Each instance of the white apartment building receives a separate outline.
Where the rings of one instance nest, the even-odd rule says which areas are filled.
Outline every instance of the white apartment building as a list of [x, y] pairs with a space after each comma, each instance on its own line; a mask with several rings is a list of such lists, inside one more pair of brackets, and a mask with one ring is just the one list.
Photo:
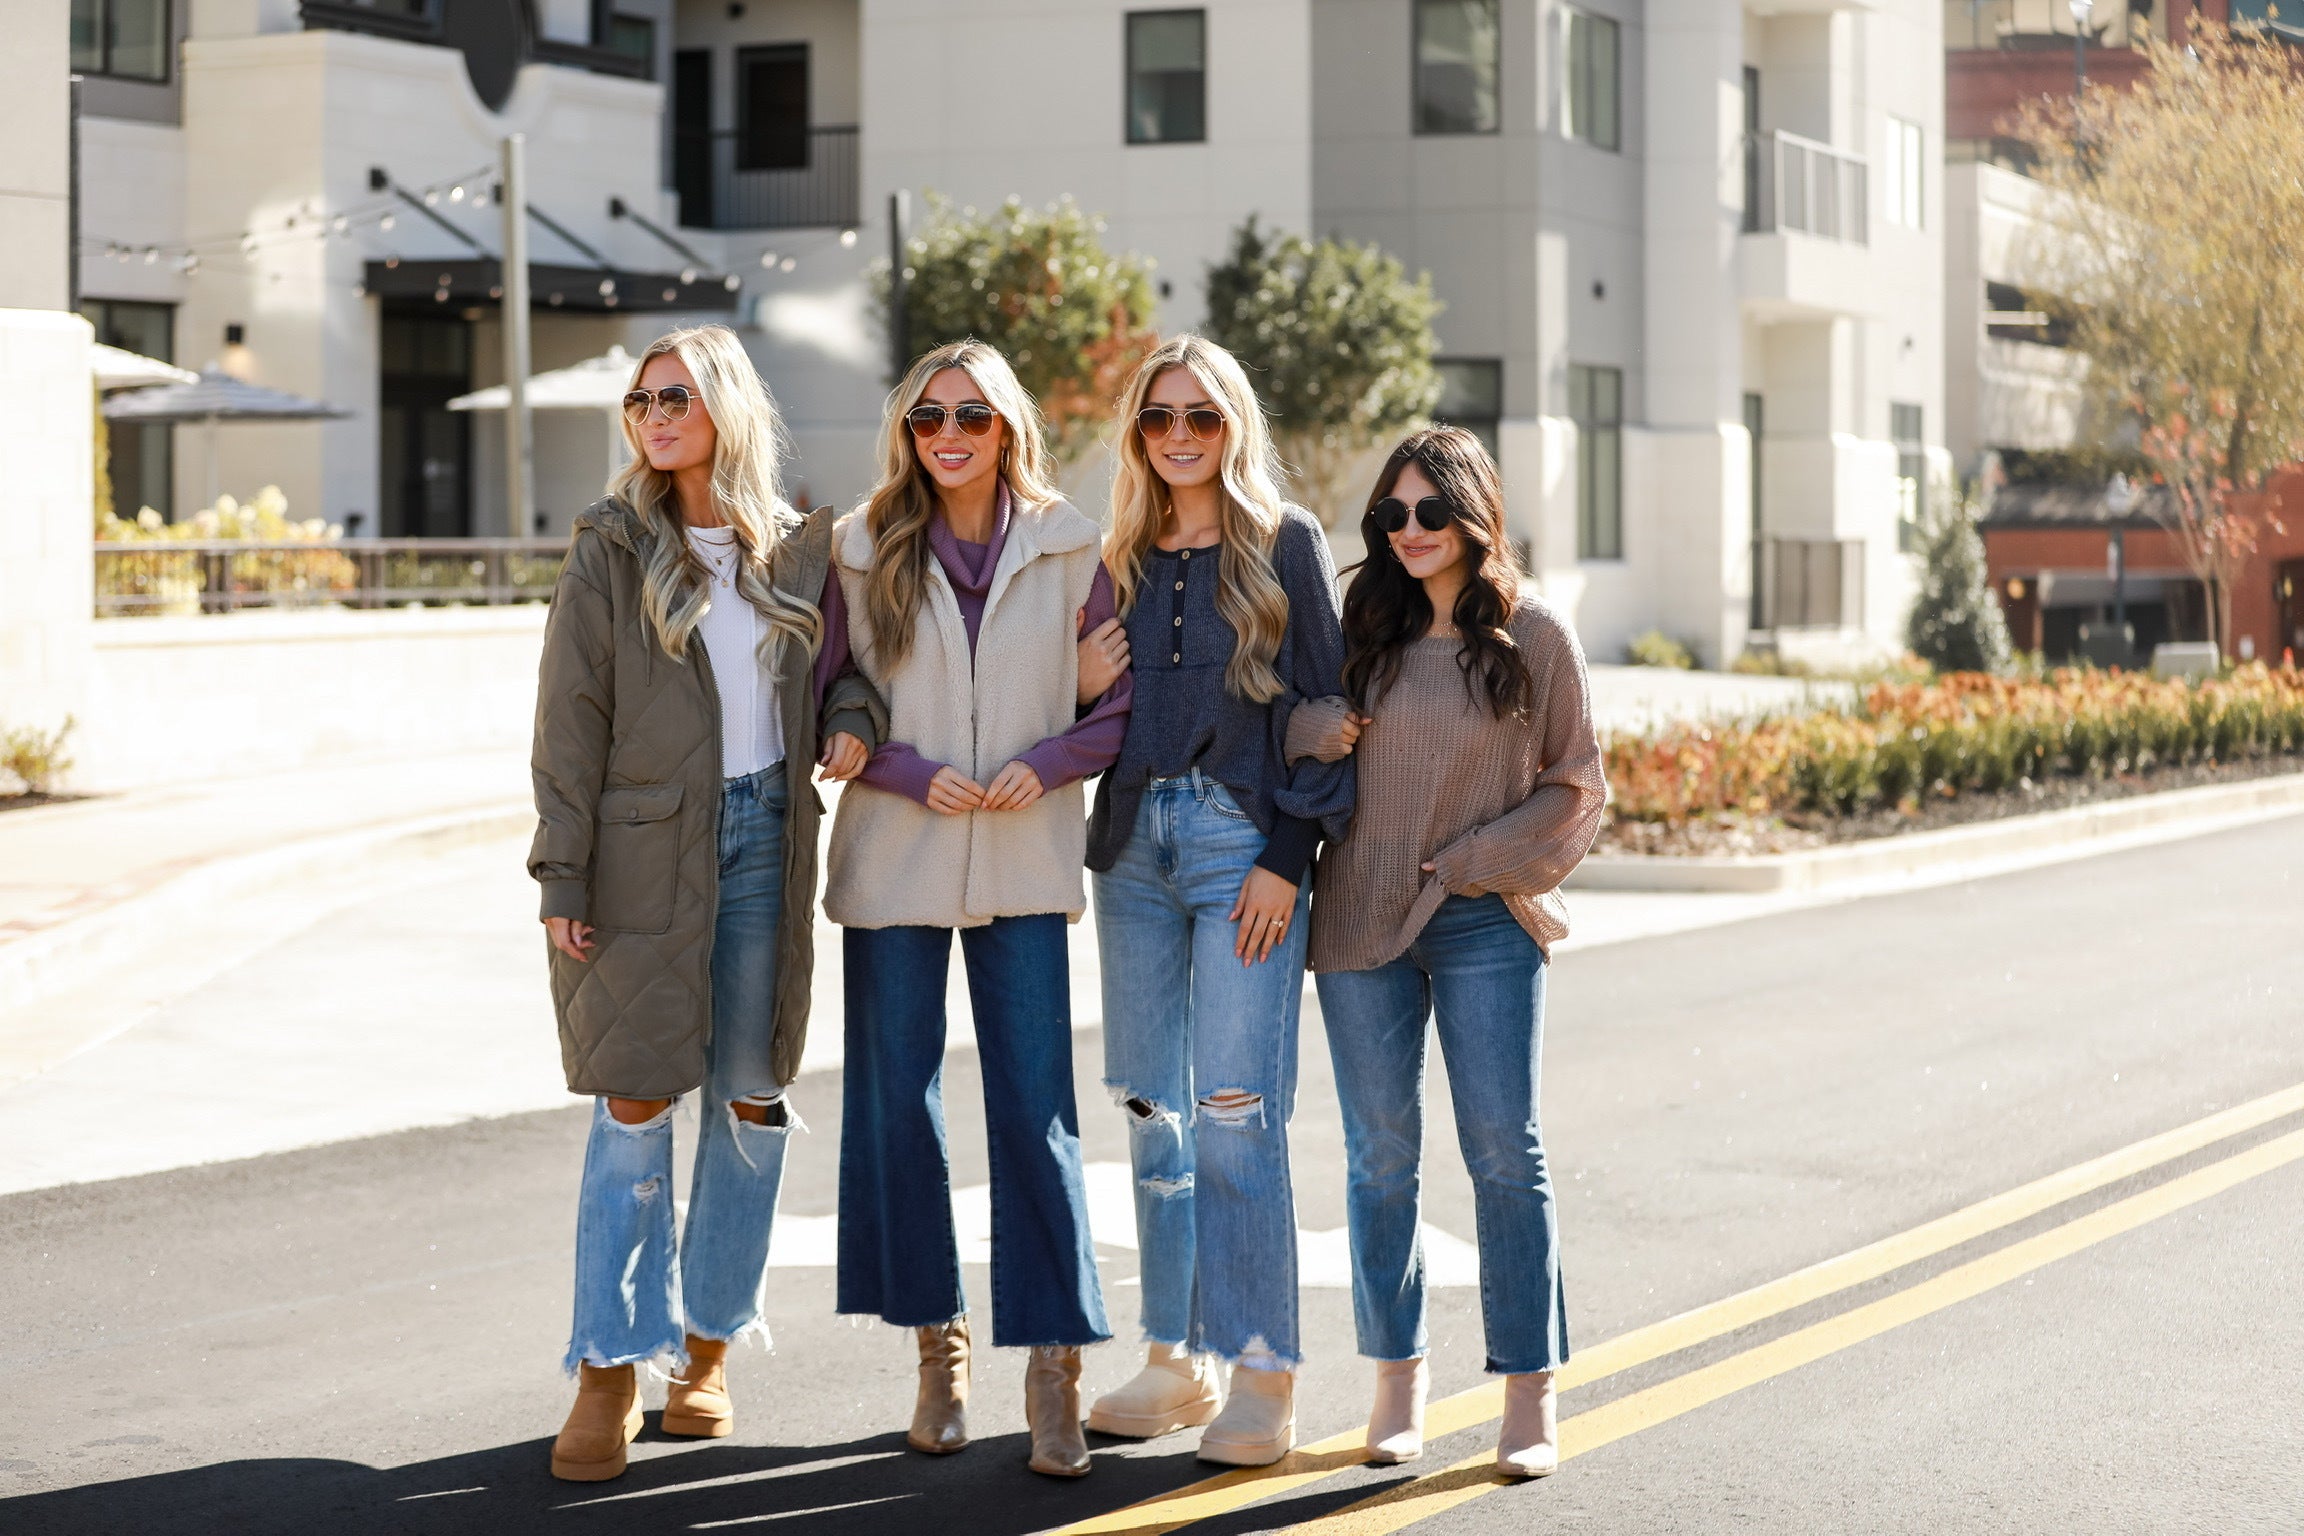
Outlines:
[[[325, 399], [351, 413], [336, 422], [220, 429], [220, 484], [237, 493], [277, 481], [296, 508], [380, 534], [506, 533], [498, 422], [445, 410], [450, 397], [499, 380], [500, 211], [489, 202], [502, 137], [527, 135], [538, 370], [642, 342], [678, 318], [737, 323], [794, 427], [794, 484], [813, 500], [851, 500], [869, 480], [888, 350], [866, 300], [865, 266], [887, 250], [889, 194], [941, 191], [965, 206], [1072, 196], [1109, 219], [1108, 242], [1157, 259], [1164, 328], [1201, 320], [1201, 273], [1242, 220], [1376, 242], [1434, 277], [1449, 416], [1494, 441], [1531, 568], [1605, 661], [1639, 631], [1661, 627], [1719, 665], [1759, 639], [1786, 649], [1879, 649], [1895, 643], [1914, 578], [1899, 535], [1933, 469], [1945, 465], [1942, 5], [1926, 0], [1220, 0], [1193, 7], [1078, 0], [538, 0], [275, 0], [271, 0], [72, 0], [82, 93], [80, 292], [104, 339]], [[609, 450], [598, 418], [537, 416], [539, 520], [555, 529], [597, 489]], [[205, 495], [204, 436], [149, 428], [115, 453], [122, 502], [169, 483], [179, 513]]]

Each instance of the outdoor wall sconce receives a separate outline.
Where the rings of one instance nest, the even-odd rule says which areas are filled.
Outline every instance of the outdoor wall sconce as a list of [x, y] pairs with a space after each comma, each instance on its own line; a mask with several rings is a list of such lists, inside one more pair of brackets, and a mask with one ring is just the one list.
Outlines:
[[2006, 592], [2010, 601], [2022, 601], [2026, 592], [2026, 585], [2022, 578], [2011, 578], [2006, 585]]
[[224, 344], [229, 347], [237, 347], [245, 344], [245, 325], [239, 322], [228, 322], [224, 328]]

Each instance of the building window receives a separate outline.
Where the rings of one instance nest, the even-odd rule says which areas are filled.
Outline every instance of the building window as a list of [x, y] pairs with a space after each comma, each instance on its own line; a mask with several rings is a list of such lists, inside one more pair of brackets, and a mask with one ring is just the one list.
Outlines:
[[1764, 515], [1763, 444], [1765, 419], [1764, 396], [1755, 392], [1745, 392], [1742, 398], [1743, 418], [1748, 437], [1749, 553], [1749, 577], [1748, 626], [1753, 629], [1764, 628]]
[[1925, 508], [1927, 461], [1923, 429], [1923, 407], [1913, 403], [1890, 403], [1890, 433], [1897, 450], [1898, 544], [1900, 552], [1913, 553], [1920, 548], [1920, 521]]
[[[152, 507], [166, 517], [172, 516], [173, 432], [168, 423], [124, 422], [108, 425], [108, 471], [115, 514], [131, 519], [144, 507]], [[172, 363], [174, 306], [166, 303], [84, 299], [80, 313], [91, 322], [96, 342]]]
[[1863, 623], [1863, 541], [1777, 537], [1767, 540], [1772, 556], [1769, 567], [1768, 628], [1776, 630], [1858, 627]]
[[1414, 90], [1415, 132], [1436, 135], [1495, 133], [1499, 128], [1499, 17], [1497, 0], [1417, 0], [1414, 9]]
[[1578, 558], [1588, 560], [1622, 560], [1622, 372], [1618, 368], [1570, 364], [1568, 371], [1569, 413], [1578, 431]]
[[1888, 130], [1883, 180], [1885, 215], [1889, 223], [1913, 229], [1924, 228], [1924, 132], [1918, 124], [1891, 116], [1887, 120]]
[[156, 82], [167, 81], [170, 71], [170, 0], [70, 0], [70, 68], [77, 73]]
[[736, 52], [738, 128], [735, 165], [738, 171], [803, 169], [809, 165], [809, 48], [805, 42], [742, 47]]
[[1186, 143], [1206, 141], [1206, 12], [1200, 9], [1130, 12], [1126, 16], [1126, 142], [1133, 144]]
[[1566, 29], [1564, 99], [1568, 135], [1607, 150], [1620, 149], [1620, 31], [1617, 21], [1575, 8], [1565, 11]]
[[603, 45], [609, 52], [638, 61], [642, 67], [640, 78], [653, 79], [656, 54], [655, 20], [648, 16], [614, 13], [608, 19]]
[[1493, 359], [1441, 359], [1434, 362], [1443, 387], [1434, 415], [1435, 421], [1464, 428], [1479, 438], [1493, 458], [1499, 454], [1498, 429], [1502, 414], [1501, 361]]

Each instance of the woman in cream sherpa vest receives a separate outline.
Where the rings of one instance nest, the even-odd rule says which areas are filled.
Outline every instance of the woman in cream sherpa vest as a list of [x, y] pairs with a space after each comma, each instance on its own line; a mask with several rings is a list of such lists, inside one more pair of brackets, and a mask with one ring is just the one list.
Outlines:
[[889, 704], [889, 737], [841, 800], [832, 834], [825, 911], [845, 928], [846, 1052], [838, 1243], [838, 1309], [918, 1330], [920, 1393], [908, 1443], [937, 1455], [965, 1447], [970, 1337], [955, 1237], [939, 1082], [946, 1031], [945, 980], [954, 930], [964, 950], [983, 1078], [991, 1179], [996, 1345], [1033, 1347], [1025, 1388], [1034, 1471], [1068, 1477], [1090, 1470], [1079, 1405], [1080, 1346], [1109, 1336], [1087, 1218], [1072, 1072], [1067, 925], [1085, 911], [1083, 779], [1112, 764], [1124, 732], [1131, 684], [1124, 674], [1096, 700], [1080, 700], [1080, 638], [1115, 615], [1096, 525], [1056, 493], [1036, 407], [997, 351], [967, 340], [923, 356], [889, 399], [880, 484], [834, 534], [838, 590], [825, 621]]

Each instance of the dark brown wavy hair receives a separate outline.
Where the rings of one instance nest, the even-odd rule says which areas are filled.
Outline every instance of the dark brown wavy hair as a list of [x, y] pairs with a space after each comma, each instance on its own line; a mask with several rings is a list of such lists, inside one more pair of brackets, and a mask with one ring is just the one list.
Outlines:
[[1347, 654], [1343, 670], [1344, 688], [1357, 709], [1368, 710], [1397, 677], [1404, 646], [1426, 635], [1434, 614], [1423, 584], [1404, 569], [1374, 518], [1375, 505], [1390, 494], [1406, 467], [1414, 463], [1456, 512], [1456, 527], [1465, 540], [1470, 571], [1451, 616], [1462, 639], [1457, 658], [1469, 693], [1499, 718], [1522, 718], [1533, 708], [1533, 685], [1508, 625], [1520, 591], [1520, 572], [1505, 534], [1503, 498], [1497, 466], [1477, 436], [1455, 426], [1432, 426], [1411, 434], [1392, 450], [1370, 494], [1360, 525], [1369, 555], [1356, 566], [1344, 600], [1343, 625]]

